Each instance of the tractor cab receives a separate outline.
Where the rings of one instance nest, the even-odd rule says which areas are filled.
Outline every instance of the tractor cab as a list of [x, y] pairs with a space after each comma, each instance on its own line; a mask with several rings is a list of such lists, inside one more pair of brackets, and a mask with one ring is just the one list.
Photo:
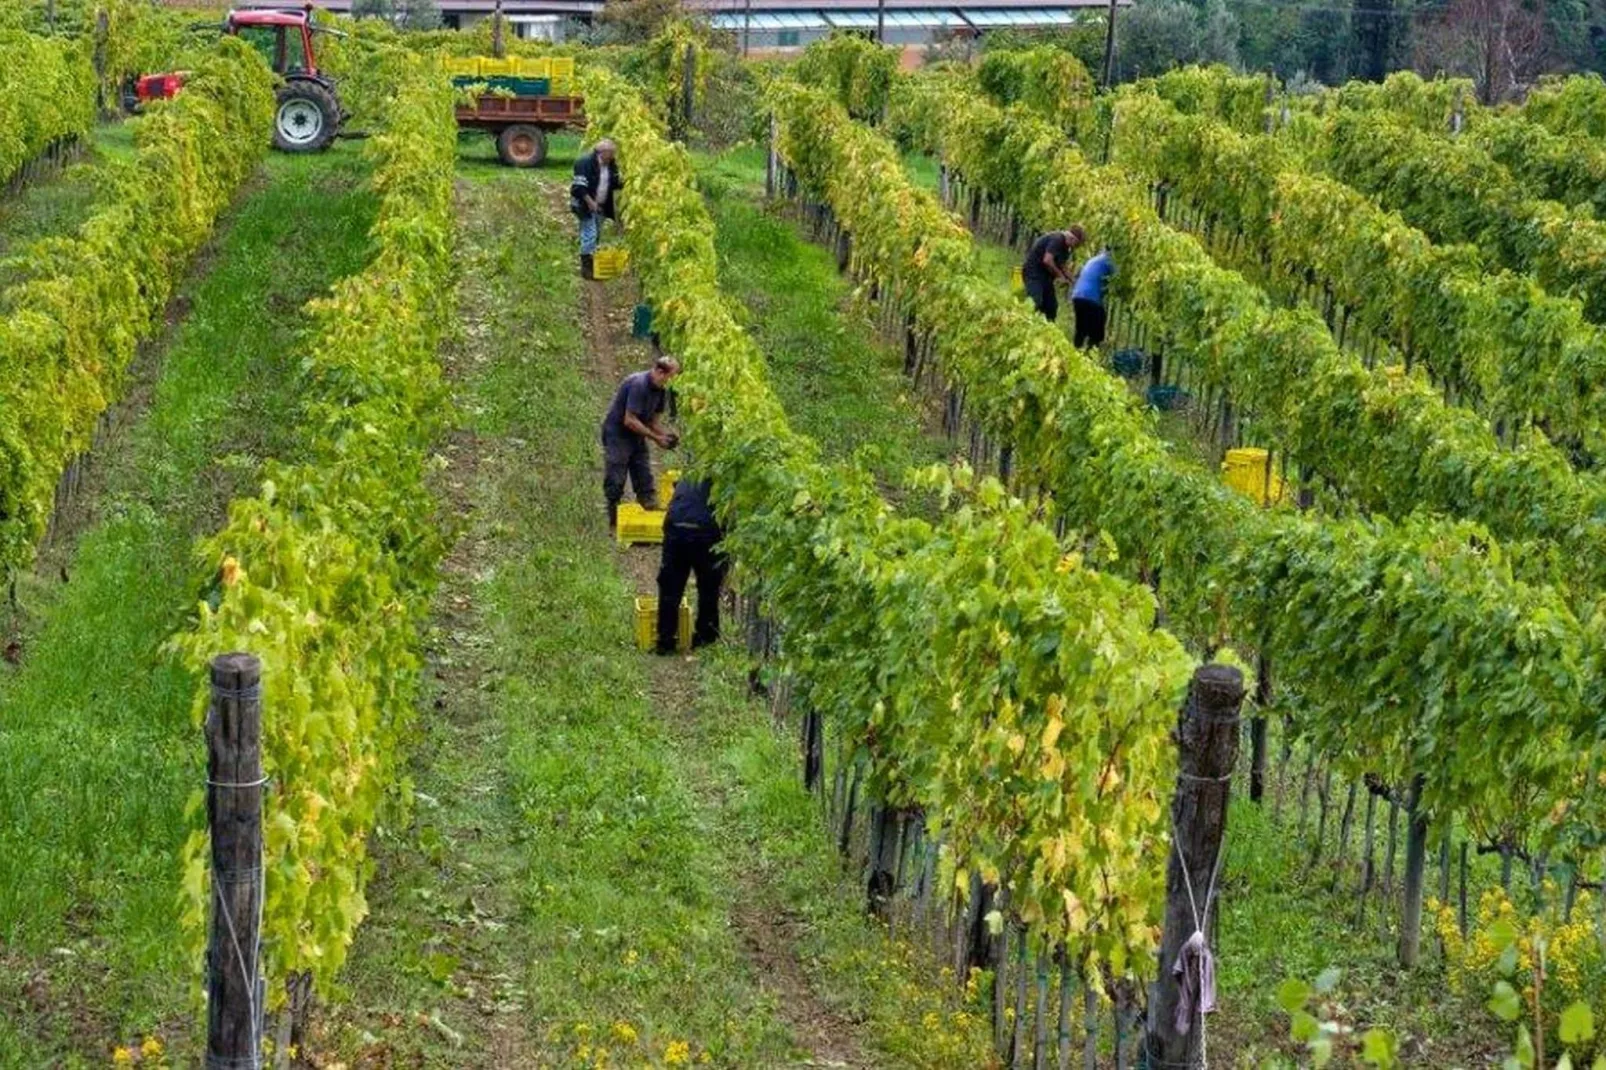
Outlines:
[[[319, 151], [331, 144], [346, 116], [336, 95], [335, 82], [318, 68], [314, 34], [339, 32], [314, 24], [311, 5], [302, 10], [231, 10], [220, 27], [214, 22], [201, 28], [240, 38], [259, 53], [278, 77], [273, 145], [281, 151], [299, 153]], [[172, 98], [184, 84], [184, 72], [131, 77], [123, 92], [125, 108], [134, 112], [150, 100]]]
[[224, 32], [240, 38], [261, 54], [272, 70], [282, 77], [294, 74], [317, 74], [313, 36], [313, 24], [305, 11], [248, 10], [231, 12], [225, 22]]

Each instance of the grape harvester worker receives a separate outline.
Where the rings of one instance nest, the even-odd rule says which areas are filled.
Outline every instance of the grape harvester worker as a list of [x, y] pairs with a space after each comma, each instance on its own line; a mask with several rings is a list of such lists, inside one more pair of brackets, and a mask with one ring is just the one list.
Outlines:
[[1085, 233], [1080, 226], [1073, 226], [1068, 229], [1048, 232], [1038, 237], [1030, 246], [1021, 269], [1023, 285], [1039, 313], [1051, 322], [1057, 318], [1058, 302], [1054, 287], [1058, 284], [1071, 285], [1072, 277], [1067, 268], [1072, 252], [1085, 241]]
[[648, 371], [634, 373], [622, 380], [601, 426], [601, 439], [605, 463], [604, 486], [610, 532], [617, 529], [618, 506], [623, 497], [627, 477], [638, 501], [648, 509], [657, 509], [656, 487], [650, 463], [649, 440], [664, 449], [673, 449], [678, 442], [678, 435], [663, 425], [668, 383], [680, 372], [680, 364], [673, 356], [659, 356]]

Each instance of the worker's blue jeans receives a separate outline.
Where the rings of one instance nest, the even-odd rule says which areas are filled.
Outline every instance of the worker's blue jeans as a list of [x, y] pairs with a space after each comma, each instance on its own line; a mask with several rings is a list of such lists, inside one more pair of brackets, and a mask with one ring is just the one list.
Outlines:
[[580, 251], [582, 255], [594, 255], [598, 249], [602, 217], [599, 213], [579, 216]]

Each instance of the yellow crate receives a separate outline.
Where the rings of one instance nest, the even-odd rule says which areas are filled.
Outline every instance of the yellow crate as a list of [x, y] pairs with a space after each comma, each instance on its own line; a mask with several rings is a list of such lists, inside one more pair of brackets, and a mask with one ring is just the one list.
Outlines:
[[661, 473], [658, 491], [659, 502], [666, 511], [673, 496], [674, 489], [680, 478], [681, 473], [679, 469], [666, 469]]
[[[658, 598], [652, 595], [641, 595], [634, 598], [635, 620], [635, 639], [638, 650], [647, 651], [655, 649], [657, 638], [657, 620]], [[689, 602], [683, 598], [680, 606], [677, 630], [677, 647], [682, 653], [691, 649], [693, 623]]]
[[1259, 504], [1266, 505], [1283, 502], [1287, 495], [1287, 488], [1277, 470], [1274, 462], [1268, 463], [1268, 451], [1260, 448], [1241, 448], [1228, 451], [1222, 465], [1223, 482]]
[[628, 250], [621, 247], [598, 248], [595, 255], [593, 271], [594, 277], [599, 280], [611, 279], [624, 274], [628, 267]]
[[454, 77], [479, 77], [481, 72], [480, 61], [479, 57], [451, 57], [446, 60], [446, 67], [448, 74]]
[[479, 75], [483, 77], [492, 77], [499, 76], [510, 77], [517, 76], [519, 61], [517, 57], [494, 58], [490, 57], [480, 57], [479, 62]]
[[661, 544], [663, 539], [664, 510], [648, 510], [637, 503], [621, 503], [618, 510], [617, 527], [617, 539], [620, 545]]
[[571, 78], [576, 74], [575, 57], [551, 57], [551, 76], [556, 79], [562, 77]]
[[517, 59], [517, 77], [532, 79], [549, 79], [551, 75], [551, 59], [546, 57], [538, 58], [522, 57]]
[[573, 75], [560, 75], [553, 74], [550, 79], [549, 94], [553, 96], [563, 97], [576, 95], [575, 80]]
[[1023, 295], [1025, 292], [1022, 271], [1019, 267], [1011, 269], [1011, 276], [1010, 285], [1012, 293], [1016, 295]]

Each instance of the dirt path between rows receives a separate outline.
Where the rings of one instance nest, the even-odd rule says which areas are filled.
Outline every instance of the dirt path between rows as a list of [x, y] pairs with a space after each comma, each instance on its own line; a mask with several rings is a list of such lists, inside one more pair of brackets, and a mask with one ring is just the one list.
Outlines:
[[[834, 1011], [817, 996], [798, 957], [797, 920], [772, 907], [775, 897], [751, 883], [756, 879], [734, 866], [731, 876], [738, 885], [729, 919], [736, 942], [773, 1011], [806, 1056], [794, 1066], [869, 1068], [877, 1065], [867, 1053], [859, 1025]], [[626, 374], [647, 368], [655, 355], [649, 341], [632, 336], [633, 311], [640, 293], [633, 276], [617, 280], [584, 283], [580, 291], [586, 330], [587, 374], [611, 391]], [[699, 665], [694, 657], [656, 658], [648, 675], [649, 701], [670, 726], [680, 726], [690, 735], [699, 716]], [[660, 552], [654, 545], [616, 549], [618, 565], [638, 593], [654, 593]], [[724, 804], [723, 790], [705, 769], [695, 768], [694, 790], [717, 815]], [[654, 450], [654, 471], [679, 465], [680, 457]], [[600, 455], [596, 480], [601, 488]], [[711, 756], [696, 755], [699, 765]]]
[[[551, 1065], [529, 1030], [521, 955], [514, 928], [524, 867], [518, 819], [500, 749], [486, 615], [476, 596], [482, 577], [502, 564], [512, 551], [484, 514], [484, 499], [495, 492], [499, 472], [517, 463], [508, 444], [459, 425], [441, 448], [445, 464], [436, 481], [445, 517], [459, 529], [442, 564], [425, 645], [426, 675], [412, 777], [418, 782], [413, 831], [376, 849], [377, 874], [368, 894], [375, 913], [358, 934], [364, 973], [351, 979], [360, 995], [353, 1003], [321, 1008], [313, 1030], [315, 1051], [345, 1050], [357, 1067], [437, 1066], [504, 1068]], [[498, 232], [505, 227], [494, 192], [459, 182], [459, 335], [442, 347], [441, 360], [456, 403], [464, 406], [474, 381], [495, 357], [485, 349], [499, 311], [494, 256]], [[405, 970], [421, 959], [439, 986], [429, 993], [430, 1011], [420, 1010]]]

